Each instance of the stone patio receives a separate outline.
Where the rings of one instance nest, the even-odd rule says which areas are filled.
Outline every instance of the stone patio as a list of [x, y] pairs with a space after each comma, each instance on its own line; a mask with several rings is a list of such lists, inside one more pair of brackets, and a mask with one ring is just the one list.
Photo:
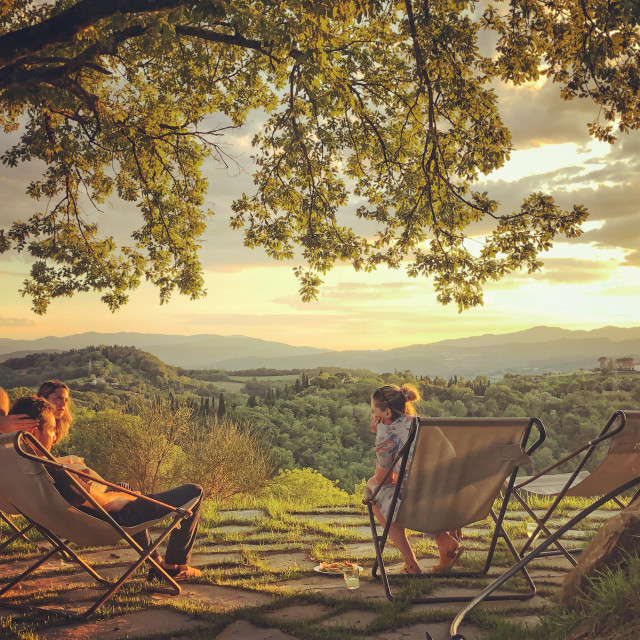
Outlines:
[[[203, 519], [200, 539], [194, 550], [192, 564], [205, 570], [198, 583], [185, 585], [179, 597], [148, 590], [142, 571], [87, 622], [71, 622], [59, 617], [0, 609], [0, 639], [14, 637], [16, 629], [32, 633], [31, 639], [64, 640], [139, 638], [285, 640], [323, 637], [331, 628], [331, 638], [390, 640], [424, 640], [427, 630], [435, 640], [449, 639], [449, 625], [462, 604], [411, 604], [406, 600], [395, 601], [392, 615], [380, 582], [372, 579], [373, 544], [362, 541], [365, 517], [362, 511], [356, 507], [294, 514], [281, 522], [272, 522], [265, 510], [220, 511], [210, 523]], [[55, 556], [10, 593], [13, 601], [76, 612], [85, 610], [100, 592], [90, 576]], [[538, 595], [527, 601], [493, 602], [480, 605], [485, 610], [528, 626], [536, 625], [553, 598], [570, 564], [563, 558], [553, 557], [534, 562], [530, 570], [538, 585]], [[81, 555], [102, 574], [110, 578], [121, 574], [135, 553], [122, 547], [85, 550]], [[312, 570], [321, 560], [357, 560], [365, 568], [358, 590], [348, 591], [341, 576], [320, 575]], [[5, 583], [28, 566], [30, 557], [35, 557], [35, 546], [23, 544], [16, 550], [9, 549], [0, 556], [0, 582]], [[465, 581], [440, 579], [430, 580], [433, 595], [475, 595], [489, 579]], [[486, 522], [468, 528], [466, 562], [475, 562], [487, 547]], [[435, 546], [417, 536], [411, 539], [420, 545], [421, 566], [427, 571], [436, 561]], [[466, 621], [459, 630], [467, 640], [483, 640], [483, 628]], [[402, 566], [393, 547], [388, 547], [393, 556], [387, 564], [392, 575]], [[595, 529], [614, 512], [597, 512], [591, 523]], [[392, 592], [400, 595], [408, 581], [396, 578], [392, 582]], [[523, 512], [507, 514], [512, 525], [523, 521]], [[581, 531], [573, 544], [580, 544], [590, 533]], [[491, 567], [490, 578], [499, 575], [501, 567]], [[525, 539], [523, 534], [515, 546], [521, 546]], [[289, 530], [282, 522], [294, 522]], [[335, 533], [327, 532], [327, 527], [335, 526]], [[225, 541], [232, 532], [234, 541]]]

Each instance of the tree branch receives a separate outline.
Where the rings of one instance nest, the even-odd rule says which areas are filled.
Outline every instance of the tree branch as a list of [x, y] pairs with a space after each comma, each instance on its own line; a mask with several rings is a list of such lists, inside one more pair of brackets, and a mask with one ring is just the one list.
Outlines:
[[0, 67], [14, 63], [34, 53], [43, 51], [50, 47], [68, 42], [81, 31], [102, 19], [121, 13], [129, 14], [138, 13], [153, 13], [178, 7], [182, 4], [182, 0], [108, 0], [82, 0], [69, 8], [37, 24], [0, 36]]

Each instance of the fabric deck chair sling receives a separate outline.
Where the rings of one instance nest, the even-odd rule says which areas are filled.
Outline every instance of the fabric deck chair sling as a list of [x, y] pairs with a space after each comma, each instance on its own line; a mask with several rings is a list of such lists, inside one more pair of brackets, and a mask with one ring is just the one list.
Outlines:
[[[396, 522], [408, 529], [432, 534], [458, 529], [491, 516], [495, 526], [484, 568], [474, 572], [459, 571], [427, 575], [467, 577], [486, 574], [491, 566], [499, 538], [503, 539], [516, 563], [520, 558], [503, 525], [507, 506], [520, 465], [530, 461], [530, 454], [542, 444], [545, 434], [542, 422], [536, 418], [499, 418], [414, 418], [407, 444], [399, 451], [389, 473], [400, 463], [396, 488], [389, 512], [392, 514], [401, 491], [402, 496]], [[386, 517], [386, 524], [381, 535], [377, 534], [376, 521], [372, 507], [377, 491], [363, 501], [368, 508], [376, 555], [373, 572], [376, 578], [378, 566], [387, 598], [393, 600], [382, 556], [387, 538], [391, 519]], [[489, 600], [524, 600], [532, 597], [537, 589], [526, 569], [522, 573], [529, 589], [528, 593], [493, 596]], [[413, 603], [465, 602], [473, 598], [462, 596], [428, 596], [412, 599]], [[502, 489], [503, 495], [498, 515], [493, 508], [494, 502]], [[534, 425], [539, 433], [533, 445], [527, 446]]]
[[[585, 452], [590, 456], [595, 446], [608, 440], [610, 445], [606, 458], [591, 474], [579, 476], [586, 461], [582, 459], [577, 467], [562, 484], [554, 504], [539, 521], [546, 521], [545, 516], [550, 516], [562, 497], [570, 495], [589, 497], [599, 496], [585, 508], [540, 542], [536, 548], [526, 553], [527, 548], [520, 552], [526, 554], [512, 567], [489, 585], [458, 613], [450, 628], [451, 640], [464, 640], [464, 636], [457, 633], [458, 626], [469, 611], [478, 603], [491, 597], [492, 593], [519, 571], [525, 569], [528, 563], [551, 552], [550, 547], [559, 545], [559, 539], [597, 509], [611, 500], [615, 500], [623, 493], [635, 489], [636, 492], [631, 501], [635, 500], [640, 493], [637, 488], [640, 484], [640, 411], [616, 411], [607, 423], [598, 437], [577, 450], [570, 458]], [[520, 491], [524, 488], [529, 489], [533, 483], [522, 480]], [[566, 460], [562, 460], [545, 471], [553, 469]], [[541, 477], [544, 471], [530, 479]]]
[[[514, 497], [527, 511], [537, 525], [536, 529], [520, 551], [521, 557], [525, 554], [541, 531], [550, 537], [551, 533], [546, 523], [552, 518], [558, 506], [565, 497], [579, 497], [595, 499], [600, 496], [611, 494], [612, 498], [621, 508], [625, 506], [618, 497], [626, 483], [640, 476], [640, 411], [616, 411], [611, 417], [597, 437], [586, 443], [568, 456], [533, 476], [519, 478], [514, 488]], [[543, 515], [538, 517], [526, 502], [526, 493], [556, 497]], [[581, 549], [568, 549], [556, 538], [554, 550], [549, 550], [539, 555], [564, 555], [575, 567], [576, 561], [571, 554], [579, 552]], [[607, 454], [597, 467], [590, 473], [583, 468], [598, 448], [602, 449], [608, 445]], [[551, 473], [563, 464], [578, 458], [578, 463], [572, 473]], [[632, 501], [638, 496], [638, 492], [633, 496]]]
[[[197, 499], [177, 508], [137, 494], [135, 496], [167, 508], [167, 515], [134, 527], [122, 527], [96, 502], [76, 478], [83, 477], [82, 473], [57, 462], [30, 433], [19, 432], [0, 436], [0, 503], [11, 506], [11, 513], [21, 513], [54, 547], [48, 550], [21, 574], [0, 588], [0, 597], [4, 596], [24, 579], [57, 553], [66, 553], [99, 583], [108, 587], [84, 612], [75, 615], [63, 610], [40, 608], [2, 600], [1, 607], [41, 611], [47, 614], [57, 614], [72, 618], [84, 619], [105, 603], [145, 561], [152, 566], [169, 584], [172, 595], [179, 595], [181, 588], [150, 555], [182, 521], [191, 515], [190, 509]], [[83, 546], [104, 546], [114, 544], [124, 539], [139, 555], [115, 582], [103, 578], [72, 549], [68, 545], [68, 541]], [[56, 489], [49, 471], [63, 474], [87, 499], [100, 514], [101, 518], [89, 514], [69, 504]], [[170, 516], [174, 519], [159, 535], [149, 549], [142, 549], [131, 536]], [[135, 494], [105, 480], [100, 483], [121, 492]]]

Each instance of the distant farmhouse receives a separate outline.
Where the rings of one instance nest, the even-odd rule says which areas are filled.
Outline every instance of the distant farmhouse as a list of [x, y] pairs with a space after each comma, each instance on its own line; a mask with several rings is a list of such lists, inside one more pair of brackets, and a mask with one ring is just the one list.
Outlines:
[[623, 371], [628, 371], [632, 372], [636, 371], [635, 366], [640, 363], [636, 363], [633, 357], [626, 357], [618, 358], [614, 360], [605, 356], [598, 358], [599, 368], [602, 371], [612, 370]]

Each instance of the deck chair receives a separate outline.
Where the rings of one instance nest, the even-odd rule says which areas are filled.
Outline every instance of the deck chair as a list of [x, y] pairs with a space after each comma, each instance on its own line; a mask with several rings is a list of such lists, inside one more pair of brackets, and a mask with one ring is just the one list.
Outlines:
[[[610, 418], [598, 436], [561, 460], [533, 476], [519, 478], [514, 488], [514, 497], [525, 509], [533, 519], [537, 527], [520, 551], [523, 557], [541, 531], [549, 537], [551, 532], [547, 525], [563, 498], [571, 496], [595, 499], [600, 496], [610, 494], [612, 499], [623, 509], [625, 505], [620, 501], [619, 496], [627, 482], [640, 475], [640, 411], [616, 411]], [[538, 517], [526, 502], [526, 493], [556, 497], [543, 516]], [[574, 567], [577, 563], [571, 553], [578, 553], [581, 549], [567, 549], [557, 538], [552, 549], [540, 555], [546, 556], [563, 554]], [[596, 450], [608, 447], [605, 457], [591, 473], [583, 469]], [[578, 464], [571, 473], [551, 473], [569, 461], [578, 459]], [[632, 501], [638, 496], [637, 492]]]
[[[628, 457], [626, 472], [619, 472], [616, 465], [607, 466], [621, 483], [599, 497], [545, 539], [534, 549], [528, 552], [514, 565], [490, 584], [461, 610], [454, 619], [450, 628], [450, 640], [465, 640], [464, 636], [457, 632], [459, 625], [470, 610], [484, 600], [490, 599], [493, 592], [517, 573], [526, 568], [527, 564], [549, 552], [551, 547], [557, 544], [564, 534], [604, 504], [616, 498], [627, 491], [636, 490], [632, 501], [638, 497], [640, 481], [640, 466], [637, 460], [640, 453], [640, 442], [637, 438], [640, 412], [616, 412], [598, 437], [588, 445], [587, 450], [609, 432], [610, 447], [607, 457], [622, 464]], [[604, 461], [593, 473], [572, 485], [574, 479], [578, 477], [579, 470], [574, 471], [575, 478], [566, 482], [571, 489], [582, 491], [578, 487], [589, 478], [595, 476], [604, 463]], [[622, 439], [614, 440], [624, 430], [628, 429], [631, 424], [633, 426]], [[604, 483], [592, 485], [595, 491], [601, 492], [604, 488]], [[427, 640], [431, 640], [431, 636], [427, 633]], [[629, 459], [636, 457], [635, 463]], [[566, 490], [562, 496], [569, 494]], [[615, 421], [618, 425], [612, 428]], [[582, 488], [590, 486], [586, 483]]]
[[32, 523], [27, 524], [27, 526], [20, 528], [14, 521], [12, 516], [17, 516], [17, 513], [11, 513], [12, 509], [11, 505], [4, 504], [0, 499], [0, 518], [10, 529], [7, 534], [7, 537], [0, 544], [0, 551], [11, 545], [15, 541], [21, 538], [29, 544], [35, 544], [25, 535], [35, 527]]
[[[170, 593], [177, 596], [181, 591], [180, 587], [150, 555], [183, 520], [191, 515], [190, 509], [197, 499], [177, 508], [126, 490], [105, 480], [100, 483], [119, 491], [129, 493], [167, 509], [167, 515], [134, 527], [122, 527], [92, 498], [77, 478], [89, 476], [55, 460], [30, 433], [23, 432], [0, 435], [0, 502], [9, 508], [10, 512], [22, 514], [54, 547], [47, 550], [21, 574], [0, 588], [1, 607], [34, 610], [50, 615], [57, 614], [70, 618], [85, 619], [106, 602], [129, 578], [145, 562], [154, 567], [169, 585]], [[33, 607], [6, 601], [4, 596], [23, 580], [57, 553], [65, 553], [100, 584], [108, 588], [82, 613], [75, 615], [63, 610]], [[115, 544], [123, 539], [138, 553], [138, 557], [115, 582], [103, 578], [69, 546], [69, 542], [84, 546], [102, 546]], [[101, 516], [91, 515], [69, 504], [54, 487], [52, 473], [61, 474], [79, 490]], [[159, 535], [149, 549], [143, 549], [131, 536], [170, 516], [174, 519]]]
[[[516, 562], [521, 558], [502, 525], [519, 466], [530, 461], [530, 454], [542, 444], [545, 434], [541, 421], [536, 418], [501, 418], [414, 418], [408, 440], [398, 453], [387, 475], [399, 464], [397, 484], [389, 510], [392, 514], [402, 491], [402, 497], [395, 522], [409, 529], [431, 534], [454, 530], [484, 519], [490, 515], [494, 523], [494, 530], [484, 568], [474, 572], [457, 571], [444, 574], [428, 574], [439, 577], [463, 577], [485, 575], [491, 567], [498, 541], [502, 538]], [[383, 559], [383, 553], [392, 518], [387, 518], [382, 534], [378, 535], [373, 506], [379, 488], [363, 500], [368, 509], [376, 556], [372, 574], [376, 578], [378, 569], [388, 599], [393, 600]], [[532, 597], [536, 592], [535, 584], [526, 570], [522, 572], [529, 589], [527, 593], [491, 597], [492, 600], [524, 600]], [[413, 603], [466, 602], [472, 598], [461, 596], [428, 596], [412, 599]], [[527, 447], [533, 426], [539, 431], [535, 442]], [[499, 514], [494, 511], [493, 504], [502, 490]]]

